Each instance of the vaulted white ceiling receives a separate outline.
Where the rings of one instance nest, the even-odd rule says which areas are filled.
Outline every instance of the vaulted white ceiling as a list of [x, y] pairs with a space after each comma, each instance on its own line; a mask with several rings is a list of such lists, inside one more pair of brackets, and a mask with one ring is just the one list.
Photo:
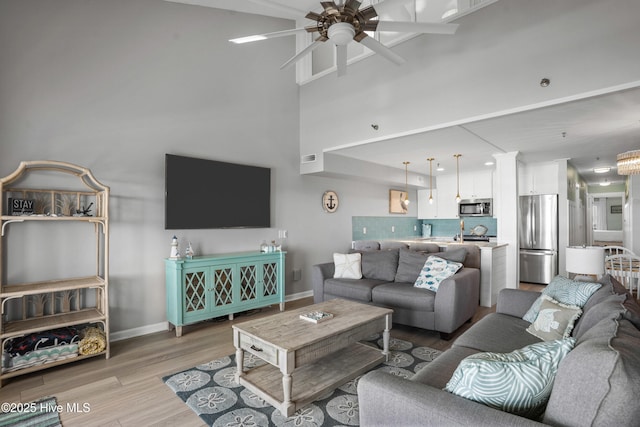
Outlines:
[[[411, 161], [410, 171], [425, 173], [426, 157], [435, 157], [437, 162], [450, 171], [454, 170], [455, 162], [451, 155], [452, 147], [463, 156], [459, 163], [468, 170], [479, 168], [496, 153], [519, 151], [522, 159], [526, 163], [568, 158], [590, 185], [606, 179], [612, 182], [621, 182], [624, 177], [618, 176], [615, 169], [616, 155], [622, 152], [640, 148], [640, 74], [637, 82], [630, 82], [628, 86], [612, 93], [599, 94], [572, 101], [455, 125], [433, 130], [411, 131], [405, 136], [390, 136], [379, 141], [329, 149], [332, 153], [393, 167], [402, 167], [402, 161]], [[318, 1], [312, 0], [168, 0], [178, 2], [213, 7], [290, 19], [300, 18], [305, 11], [321, 9]], [[612, 171], [607, 174], [597, 175], [593, 172], [593, 167], [612, 166]]]

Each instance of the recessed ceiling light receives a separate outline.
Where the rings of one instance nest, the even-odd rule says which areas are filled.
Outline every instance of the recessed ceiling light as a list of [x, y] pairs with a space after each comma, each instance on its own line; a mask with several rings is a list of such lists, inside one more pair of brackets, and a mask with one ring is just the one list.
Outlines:
[[438, 162], [437, 166], [436, 171], [440, 171], [439, 172], [446, 170], [443, 167], [442, 168]]
[[600, 167], [592, 169], [594, 170], [592, 171], [597, 174], [607, 173], [612, 169], [609, 167]]
[[608, 181], [606, 180], [602, 182], [601, 181], [600, 186], [609, 186], [611, 183]]
[[492, 161], [488, 161], [483, 164], [486, 166], [490, 166], [494, 165], [494, 162]]

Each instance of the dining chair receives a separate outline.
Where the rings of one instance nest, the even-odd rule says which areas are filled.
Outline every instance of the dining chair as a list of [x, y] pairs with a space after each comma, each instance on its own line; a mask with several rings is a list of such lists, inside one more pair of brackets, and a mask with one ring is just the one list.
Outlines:
[[604, 246], [605, 257], [606, 256], [617, 255], [621, 254], [625, 254], [636, 255], [631, 250], [625, 247], [621, 246], [618, 246], [613, 245], [609, 246]]
[[635, 287], [636, 298], [640, 297], [640, 289], [638, 288], [640, 280], [640, 257], [637, 256], [631, 253], [623, 254], [612, 255], [605, 257], [605, 271], [626, 287], [630, 292], [633, 297]]

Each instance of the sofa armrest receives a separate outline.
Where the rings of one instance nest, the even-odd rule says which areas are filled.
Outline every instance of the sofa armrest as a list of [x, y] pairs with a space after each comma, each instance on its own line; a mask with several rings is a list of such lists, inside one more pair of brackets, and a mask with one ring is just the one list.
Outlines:
[[360, 425], [364, 427], [373, 426], [387, 427], [392, 426], [422, 426], [426, 425], [441, 426], [472, 426], [476, 427], [513, 426], [542, 426], [543, 424], [489, 407], [424, 384], [386, 373], [378, 370], [367, 373], [359, 380], [357, 388], [360, 416]]
[[442, 281], [436, 293], [434, 308], [435, 314], [435, 330], [445, 333], [449, 333], [453, 332], [466, 321], [472, 318], [479, 306], [480, 270], [473, 268], [463, 268], [451, 277]]
[[521, 289], [502, 289], [499, 293], [496, 308], [496, 312], [499, 313], [513, 316], [521, 319], [526, 313], [536, 299], [541, 295], [540, 292], [520, 290]]
[[318, 264], [312, 266], [312, 286], [314, 297], [314, 303], [318, 303], [324, 301], [324, 280], [328, 278], [332, 278], [334, 274], [335, 270], [335, 265], [332, 261], [327, 263]]

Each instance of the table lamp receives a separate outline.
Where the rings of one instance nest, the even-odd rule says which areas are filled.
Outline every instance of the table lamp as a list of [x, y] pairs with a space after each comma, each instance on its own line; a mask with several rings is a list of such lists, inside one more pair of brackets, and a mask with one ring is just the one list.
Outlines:
[[589, 281], [595, 281], [604, 274], [604, 260], [605, 256], [603, 247], [589, 246], [571, 246], [566, 248], [565, 259], [566, 257], [566, 269], [568, 273], [576, 273], [574, 280]]

